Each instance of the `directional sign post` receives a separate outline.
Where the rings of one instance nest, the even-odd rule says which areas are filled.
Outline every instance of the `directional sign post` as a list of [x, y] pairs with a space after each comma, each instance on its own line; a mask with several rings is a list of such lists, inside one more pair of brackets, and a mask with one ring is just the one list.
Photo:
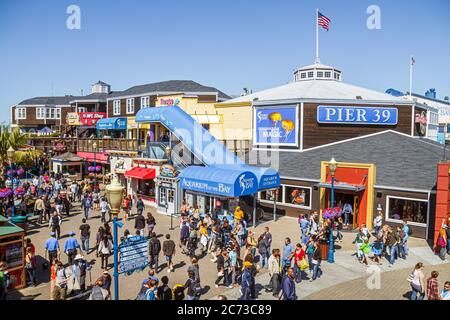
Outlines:
[[118, 269], [120, 275], [124, 273], [130, 275], [135, 271], [139, 271], [145, 269], [148, 264], [148, 244], [149, 242], [147, 238], [142, 236], [134, 236], [124, 240], [118, 247], [119, 255], [119, 264]]

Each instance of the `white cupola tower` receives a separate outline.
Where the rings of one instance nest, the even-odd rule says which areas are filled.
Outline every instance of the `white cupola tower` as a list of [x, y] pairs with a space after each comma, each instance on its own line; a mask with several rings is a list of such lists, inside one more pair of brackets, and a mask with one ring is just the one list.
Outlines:
[[106, 83], [99, 80], [99, 81], [91, 86], [91, 93], [110, 93], [110, 85]]
[[294, 71], [294, 82], [302, 81], [315, 80], [319, 80], [342, 81], [342, 72], [334, 67], [324, 65], [319, 63], [315, 63], [315, 64], [303, 67], [300, 68]]

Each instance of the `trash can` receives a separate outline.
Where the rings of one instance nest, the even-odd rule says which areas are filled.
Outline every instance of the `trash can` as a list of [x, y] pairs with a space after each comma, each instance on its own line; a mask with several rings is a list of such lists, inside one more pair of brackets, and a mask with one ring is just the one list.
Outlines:
[[329, 250], [330, 246], [328, 242], [320, 242], [319, 245], [321, 252], [321, 256], [323, 261], [328, 259]]

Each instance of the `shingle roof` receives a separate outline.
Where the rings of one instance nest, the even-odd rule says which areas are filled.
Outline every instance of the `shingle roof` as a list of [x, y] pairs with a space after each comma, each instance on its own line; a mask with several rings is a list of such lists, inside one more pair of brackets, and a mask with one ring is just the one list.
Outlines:
[[69, 95], [65, 96], [61, 96], [45, 97], [36, 97], [24, 100], [23, 101], [18, 104], [20, 105], [69, 105], [71, 101], [76, 99], [80, 97]]
[[110, 85], [100, 80], [98, 82], [93, 85], [111, 86]]
[[[378, 134], [366, 136], [301, 152], [279, 152], [279, 161], [278, 168], [280, 176], [307, 179], [320, 180], [320, 173], [321, 161], [328, 161], [333, 157], [339, 162], [364, 163], [374, 163], [376, 167], [376, 185], [414, 189], [431, 190], [436, 184], [438, 162], [442, 159], [444, 151], [443, 146], [426, 139], [415, 138], [393, 131], [389, 130]], [[258, 151], [252, 151], [250, 156], [255, 157]], [[450, 152], [447, 150], [447, 158], [450, 158]]]
[[120, 92], [116, 92], [110, 95], [110, 97], [129, 96], [137, 95], [142, 94], [153, 92], [158, 93], [158, 92], [165, 93], [171, 92], [176, 93], [193, 92], [191, 93], [200, 92], [205, 92], [218, 93], [218, 97], [222, 100], [227, 99], [231, 99], [231, 97], [219, 90], [215, 88], [202, 85], [194, 81], [190, 80], [169, 80], [171, 81], [166, 81], [135, 86], [128, 89]]
[[95, 100], [104, 100], [106, 103], [106, 99], [108, 98], [110, 94], [106, 93], [93, 93], [88, 95], [79, 97], [75, 97], [70, 101], [78, 101]]

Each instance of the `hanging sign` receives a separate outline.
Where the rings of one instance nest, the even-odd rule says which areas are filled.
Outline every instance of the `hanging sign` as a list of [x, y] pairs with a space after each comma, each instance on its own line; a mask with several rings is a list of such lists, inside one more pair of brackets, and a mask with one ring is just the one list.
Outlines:
[[119, 273], [133, 274], [133, 272], [142, 270], [146, 268], [149, 262], [148, 259], [148, 247], [149, 241], [146, 237], [140, 236], [135, 236], [128, 238], [121, 243], [118, 248], [119, 252]]

